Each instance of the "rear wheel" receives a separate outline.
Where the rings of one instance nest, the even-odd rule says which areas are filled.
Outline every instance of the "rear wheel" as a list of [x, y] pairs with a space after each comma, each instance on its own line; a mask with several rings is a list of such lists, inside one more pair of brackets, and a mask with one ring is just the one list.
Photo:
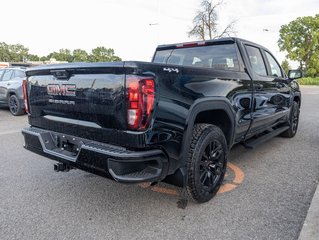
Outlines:
[[298, 128], [299, 122], [299, 116], [300, 110], [299, 105], [298, 103], [294, 101], [292, 105], [289, 122], [289, 126], [291, 127], [281, 134], [282, 137], [291, 138], [295, 136]]
[[23, 115], [25, 113], [24, 109], [22, 109], [20, 102], [16, 95], [11, 95], [8, 100], [8, 104], [10, 111], [12, 114], [12, 115], [16, 116]]
[[214, 125], [208, 124], [195, 124], [193, 131], [192, 140], [187, 161], [187, 168], [188, 180], [186, 189], [191, 198], [200, 203], [206, 202], [213, 198], [221, 186], [225, 174], [227, 161], [227, 145], [225, 137], [220, 128]]

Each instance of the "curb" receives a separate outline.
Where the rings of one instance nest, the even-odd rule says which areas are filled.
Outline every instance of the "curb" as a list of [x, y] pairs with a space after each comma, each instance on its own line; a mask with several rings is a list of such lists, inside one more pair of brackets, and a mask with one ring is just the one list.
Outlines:
[[319, 238], [319, 188], [317, 185], [317, 188], [315, 192], [310, 206], [304, 223], [300, 234], [298, 240], [318, 240]]

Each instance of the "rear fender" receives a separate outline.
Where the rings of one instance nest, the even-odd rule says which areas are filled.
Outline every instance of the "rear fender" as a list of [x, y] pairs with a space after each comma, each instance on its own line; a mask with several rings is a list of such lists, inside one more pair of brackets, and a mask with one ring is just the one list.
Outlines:
[[179, 158], [180, 163], [178, 168], [173, 175], [169, 175], [164, 181], [177, 186], [182, 187], [186, 186], [187, 180], [186, 161], [188, 157], [189, 150], [191, 142], [193, 129], [197, 116], [201, 113], [207, 111], [221, 110], [226, 113], [229, 119], [230, 123], [230, 127], [229, 136], [225, 136], [227, 140], [228, 144], [228, 149], [230, 149], [233, 143], [235, 128], [235, 114], [230, 103], [227, 98], [217, 97], [208, 97], [210, 98], [199, 99], [194, 102], [189, 111], [189, 113], [186, 119], [182, 143], [182, 146]]
[[7, 92], [7, 98], [8, 100], [11, 95], [16, 95], [20, 101], [21, 100], [23, 99], [22, 91], [21, 87], [20, 89], [8, 89]]
[[[227, 115], [229, 119], [231, 124], [230, 128], [230, 136], [225, 136], [227, 140], [228, 144], [228, 149], [230, 149], [233, 143], [235, 128], [235, 114], [230, 103], [227, 98], [215, 97], [209, 97], [211, 98], [200, 99], [196, 100], [191, 107], [187, 118], [185, 127], [181, 153], [180, 157], [181, 165], [181, 171], [185, 173], [184, 169], [190, 146], [191, 142], [193, 129], [195, 122], [196, 118], [198, 114], [205, 111], [220, 110], [224, 111]], [[184, 183], [188, 180], [184, 177]]]

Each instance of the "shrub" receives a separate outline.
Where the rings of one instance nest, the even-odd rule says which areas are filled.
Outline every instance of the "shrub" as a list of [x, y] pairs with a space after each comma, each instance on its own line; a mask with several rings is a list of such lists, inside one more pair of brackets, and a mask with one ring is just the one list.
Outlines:
[[314, 78], [308, 77], [304, 78], [298, 79], [298, 83], [301, 85], [319, 85], [319, 77]]

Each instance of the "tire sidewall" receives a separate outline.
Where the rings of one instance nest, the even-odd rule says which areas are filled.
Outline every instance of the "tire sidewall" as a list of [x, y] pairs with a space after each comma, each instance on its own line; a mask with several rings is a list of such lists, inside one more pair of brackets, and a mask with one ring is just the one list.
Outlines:
[[[300, 109], [299, 103], [295, 101], [294, 100], [291, 106], [290, 113], [290, 114], [289, 118], [287, 122], [287, 126], [289, 126], [289, 127], [286, 131], [281, 134], [282, 137], [288, 138], [292, 138], [296, 135], [298, 128], [299, 125]], [[298, 120], [297, 123], [296, 127], [294, 130], [293, 124], [293, 120], [295, 111], [297, 111]]]
[[[19, 100], [15, 94], [11, 95], [8, 99], [8, 103], [9, 109], [12, 115], [16, 116], [21, 115], [22, 110], [21, 107]], [[12, 112], [10, 105], [10, 102], [12, 98], [16, 98], [15, 99], [17, 103], [17, 112], [13, 113], [15, 112]]]
[[[197, 196], [195, 200], [199, 202], [206, 202], [212, 198], [218, 191], [223, 181], [226, 170], [227, 160], [227, 144], [224, 136], [222, 131], [218, 127], [210, 125], [204, 129], [199, 138], [194, 149], [192, 156], [193, 160], [192, 161], [192, 169], [194, 175], [194, 179], [190, 179], [194, 182], [189, 182], [195, 190]], [[200, 166], [202, 155], [206, 148], [208, 144], [213, 141], [218, 141], [221, 145], [223, 149], [223, 159], [222, 157], [223, 165], [222, 172], [216, 184], [215, 188], [210, 191], [204, 189], [200, 181]]]
[[[300, 110], [299, 105], [298, 103], [294, 101], [293, 104], [293, 105], [290, 118], [290, 124], [291, 132], [292, 136], [295, 136], [297, 132], [299, 124], [299, 120]], [[296, 110], [297, 112], [298, 119], [296, 127], [294, 130], [293, 126], [294, 114]]]

